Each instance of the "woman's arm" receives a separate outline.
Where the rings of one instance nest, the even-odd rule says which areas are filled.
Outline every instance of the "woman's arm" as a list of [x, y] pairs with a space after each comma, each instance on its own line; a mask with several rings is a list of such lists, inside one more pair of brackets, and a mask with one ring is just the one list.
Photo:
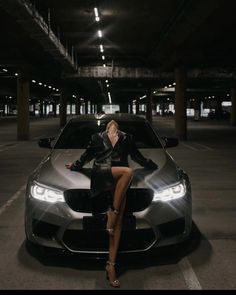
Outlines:
[[145, 158], [138, 149], [134, 140], [133, 136], [131, 135], [129, 135], [129, 152], [132, 160], [133, 160], [139, 164], [140, 165], [147, 168], [152, 169], [154, 170], [158, 168], [158, 165], [155, 163], [150, 159]]
[[92, 136], [87, 146], [85, 151], [84, 152], [80, 157], [80, 159], [75, 161], [74, 163], [70, 164], [66, 164], [66, 167], [72, 171], [79, 171], [84, 165], [92, 160], [95, 156], [95, 149], [94, 140], [93, 136]]

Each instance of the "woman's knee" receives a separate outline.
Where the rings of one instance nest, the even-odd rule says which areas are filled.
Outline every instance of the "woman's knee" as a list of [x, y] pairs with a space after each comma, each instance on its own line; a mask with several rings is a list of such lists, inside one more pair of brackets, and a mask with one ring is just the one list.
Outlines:
[[129, 167], [127, 167], [126, 170], [126, 172], [125, 172], [128, 177], [131, 178], [133, 177], [133, 170]]

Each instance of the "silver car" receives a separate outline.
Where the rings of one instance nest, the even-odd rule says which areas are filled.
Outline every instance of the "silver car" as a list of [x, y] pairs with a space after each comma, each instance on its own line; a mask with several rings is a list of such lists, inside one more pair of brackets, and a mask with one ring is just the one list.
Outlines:
[[171, 156], [166, 150], [168, 147], [177, 146], [178, 140], [174, 138], [161, 138], [153, 129], [146, 119], [139, 116], [124, 114], [98, 115], [81, 115], [70, 120], [66, 125], [57, 138], [44, 138], [39, 140], [39, 146], [51, 149], [47, 155], [29, 177], [26, 192], [25, 223], [26, 239], [31, 242], [43, 246], [67, 250], [71, 252], [103, 254], [108, 253], [108, 236], [105, 230], [105, 218], [107, 207], [107, 195], [96, 199], [90, 199], [90, 177], [92, 161], [85, 165], [83, 171], [77, 172], [66, 169], [65, 164], [73, 162], [78, 159], [85, 149], [92, 134], [105, 130], [106, 123], [113, 119], [118, 122], [121, 131], [133, 134], [137, 146], [143, 155], [158, 164], [159, 169], [150, 171], [129, 159], [129, 165], [134, 171], [134, 177], [130, 187], [127, 192], [127, 202], [123, 222], [123, 228], [119, 251], [120, 253], [143, 252], [148, 251], [152, 248], [179, 243], [187, 239], [190, 235], [192, 222], [192, 209], [191, 190], [188, 176], [175, 162]]

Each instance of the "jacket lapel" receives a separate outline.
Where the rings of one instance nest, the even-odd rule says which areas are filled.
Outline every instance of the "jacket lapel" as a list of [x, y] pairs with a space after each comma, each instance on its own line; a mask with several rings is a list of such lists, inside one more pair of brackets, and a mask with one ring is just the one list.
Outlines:
[[125, 133], [119, 130], [118, 131], [118, 137], [119, 137], [116, 143], [113, 147], [111, 142], [106, 131], [102, 132], [102, 135], [101, 133], [103, 140], [105, 146], [113, 149], [114, 148], [115, 148], [115, 146], [121, 142], [125, 139]]

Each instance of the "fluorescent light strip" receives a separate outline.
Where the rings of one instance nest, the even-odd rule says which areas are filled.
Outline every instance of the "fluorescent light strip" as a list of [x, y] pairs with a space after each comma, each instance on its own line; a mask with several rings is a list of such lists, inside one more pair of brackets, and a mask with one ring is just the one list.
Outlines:
[[98, 23], [100, 21], [99, 14], [98, 15], [98, 10], [95, 6], [94, 11], [95, 15], [95, 19]]
[[95, 7], [94, 10], [95, 16], [98, 17], [99, 16], [97, 7]]
[[102, 59], [103, 60], [105, 60], [105, 56], [103, 54]]
[[140, 99], [143, 99], [147, 97], [147, 95], [143, 95], [145, 96], [140, 97]]
[[104, 49], [102, 44], [100, 44], [100, 51], [103, 52], [104, 52]]
[[111, 104], [112, 103], [111, 96], [110, 92], [108, 92], [109, 103]]
[[102, 31], [100, 30], [98, 30], [98, 35], [101, 39], [102, 37]]

